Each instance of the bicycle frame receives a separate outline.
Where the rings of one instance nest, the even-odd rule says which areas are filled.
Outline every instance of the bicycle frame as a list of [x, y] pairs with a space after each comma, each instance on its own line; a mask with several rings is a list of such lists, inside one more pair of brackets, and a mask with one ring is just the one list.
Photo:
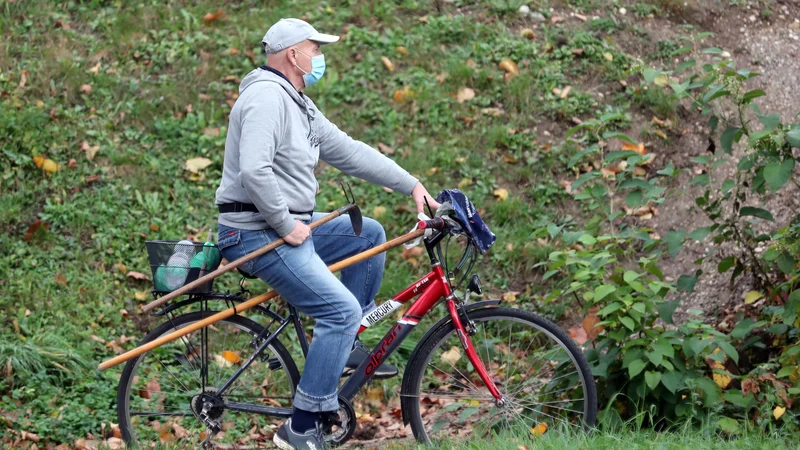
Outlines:
[[[376, 369], [393, 353], [427, 313], [444, 297], [447, 309], [466, 354], [488, 390], [497, 401], [502, 401], [502, 396], [487, 371], [471, 342], [470, 335], [460, 317], [455, 296], [440, 262], [433, 251], [435, 247], [443, 238], [444, 234], [440, 232], [424, 240], [427, 251], [431, 261], [431, 271], [391, 299], [383, 303], [375, 310], [363, 318], [358, 334], [381, 320], [404, 304], [419, 295], [410, 308], [392, 327], [339, 390], [339, 396], [351, 403], [355, 396], [373, 377]], [[293, 322], [305, 356], [307, 356], [307, 345], [302, 326], [294, 308], [290, 306], [290, 314], [280, 321], [278, 328], [273, 332], [269, 332], [270, 326], [266, 327], [263, 333], [270, 336], [257, 336], [254, 341], [264, 338], [256, 350], [216, 392], [220, 397], [267, 347], [289, 324]], [[224, 402], [227, 409], [280, 417], [290, 417], [293, 409], [232, 402]]]

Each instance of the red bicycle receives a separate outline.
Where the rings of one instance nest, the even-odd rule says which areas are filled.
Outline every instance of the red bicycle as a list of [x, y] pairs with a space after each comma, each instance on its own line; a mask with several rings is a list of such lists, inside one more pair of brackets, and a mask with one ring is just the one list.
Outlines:
[[[395, 322], [362, 365], [340, 385], [338, 412], [326, 416], [326, 438], [331, 445], [341, 445], [351, 438], [356, 426], [356, 415], [351, 403], [358, 392], [373, 379], [375, 369], [392, 354], [438, 303], [443, 302], [448, 312], [425, 332], [408, 359], [399, 389], [403, 421], [421, 443], [444, 437], [485, 436], [510, 430], [541, 434], [571, 426], [589, 427], [595, 424], [597, 406], [595, 385], [584, 356], [569, 337], [554, 324], [530, 312], [498, 306], [501, 300], [469, 301], [471, 295], [481, 295], [480, 278], [471, 272], [479, 254], [471, 237], [440, 218], [418, 222], [418, 228], [433, 230], [424, 241], [432, 270], [363, 319], [360, 333], [416, 297], [406, 312]], [[239, 313], [193, 332], [128, 361], [121, 376], [118, 391], [118, 418], [124, 441], [133, 448], [155, 448], [167, 442], [190, 448], [235, 448], [270, 438], [279, 422], [292, 414], [291, 402], [300, 376], [297, 363], [280, 338], [288, 327], [293, 327], [297, 338], [291, 341], [305, 356], [309, 345], [297, 311], [288, 304], [285, 316], [268, 306], [260, 305], [252, 309], [267, 318], [266, 327]], [[141, 345], [214, 315], [208, 304], [219, 300], [233, 305], [246, 300], [245, 292], [234, 294], [211, 293], [194, 295], [158, 312], [169, 319], [147, 336]], [[448, 267], [448, 248], [458, 247], [461, 255]], [[200, 310], [177, 315], [176, 311], [187, 306]]]

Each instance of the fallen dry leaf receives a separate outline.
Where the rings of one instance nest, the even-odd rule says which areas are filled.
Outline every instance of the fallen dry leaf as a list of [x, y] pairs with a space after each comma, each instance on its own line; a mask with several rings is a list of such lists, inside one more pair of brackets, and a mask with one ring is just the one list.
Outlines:
[[404, 56], [408, 54], [408, 52], [407, 48], [402, 46], [398, 46], [397, 48], [396, 46], [396, 51], [402, 55], [404, 55]]
[[463, 103], [474, 98], [475, 94], [474, 90], [468, 87], [464, 87], [458, 91], [456, 98], [459, 103]]
[[44, 164], [45, 158], [41, 156], [34, 156], [33, 159], [33, 161], [36, 167], [38, 168], [42, 168], [43, 164]]
[[81, 150], [85, 153], [87, 160], [92, 161], [99, 150], [100, 146], [98, 145], [94, 146], [90, 146], [86, 140], [84, 140], [81, 145]]
[[92, 86], [88, 84], [84, 84], [80, 86], [79, 90], [85, 94], [87, 95], [91, 94], [92, 90]]
[[591, 307], [588, 311], [582, 322], [582, 328], [586, 331], [588, 339], [595, 340], [598, 335], [604, 330], [604, 326], [595, 326], [600, 322], [600, 318], [596, 315], [599, 310], [599, 307]]
[[40, 229], [44, 229], [45, 231], [49, 230], [49, 223], [36, 219], [28, 228], [23, 238], [24, 241], [29, 241], [33, 238], [34, 234], [38, 232]]
[[585, 330], [581, 327], [574, 327], [569, 329], [569, 335], [578, 345], [582, 345], [586, 343], [588, 339], [588, 336]]
[[567, 86], [561, 91], [560, 96], [561, 99], [566, 99], [569, 94], [569, 93], [572, 88], [571, 86]]
[[237, 353], [230, 351], [226, 350], [222, 352], [222, 356], [224, 359], [232, 364], [238, 364], [241, 362], [241, 358]]
[[60, 168], [60, 166], [52, 160], [50, 159], [45, 159], [41, 168], [44, 171], [51, 174], [57, 172]]
[[777, 420], [781, 418], [784, 414], [787, 408], [779, 406], [776, 406], [773, 411], [773, 417]]
[[527, 28], [520, 30], [520, 35], [526, 38], [532, 40], [536, 38], [535, 34], [533, 30], [528, 28]]
[[381, 60], [384, 65], [389, 72], [394, 72], [395, 68], [395, 67], [392, 61], [388, 58], [385, 56], [381, 56]]
[[384, 153], [385, 154], [390, 155], [395, 153], [395, 150], [383, 143], [379, 142], [377, 145], [380, 152]]
[[27, 76], [28, 74], [27, 70], [22, 70], [20, 76], [20, 80], [18, 86], [20, 88], [24, 88], [26, 84], [27, 80]]
[[189, 171], [195, 174], [199, 174], [201, 170], [205, 169], [207, 167], [213, 163], [210, 159], [203, 157], [194, 157], [196, 158], [191, 158], [186, 161], [184, 168]]
[[95, 75], [97, 75], [99, 72], [101, 66], [101, 62], [98, 61], [96, 65], [89, 69], [89, 72]]
[[393, 97], [394, 100], [401, 103], [413, 99], [416, 93], [407, 86], [406, 85], [403, 89], [395, 91]]
[[500, 189], [494, 189], [493, 194], [497, 197], [498, 201], [504, 201], [508, 199], [509, 194], [508, 190], [507, 190], [503, 188], [498, 188]]
[[517, 296], [521, 293], [518, 291], [508, 291], [501, 296], [502, 300], [509, 302], [514, 302], [517, 300]]
[[56, 29], [60, 28], [66, 30], [70, 30], [71, 28], [68, 24], [64, 23], [61, 19], [58, 19], [54, 24], [54, 28]]
[[148, 280], [150, 279], [146, 274], [138, 272], [132, 271], [131, 271], [127, 273], [127, 277], [137, 280]]
[[136, 291], [134, 295], [135, 299], [139, 301], [143, 301], [146, 299], [147, 293], [144, 291]]
[[206, 23], [212, 23], [216, 21], [221, 18], [224, 14], [224, 10], [220, 9], [217, 12], [213, 13], [208, 13], [203, 16], [203, 21]]
[[73, 169], [77, 168], [77, 161], [74, 159], [69, 159], [71, 160], [67, 163], [67, 167]]
[[639, 143], [634, 145], [627, 142], [623, 142], [622, 145], [621, 149], [623, 150], [634, 151], [640, 154], [640, 155], [644, 155], [647, 154], [646, 148], [645, 147], [643, 143]]
[[217, 137], [220, 136], [220, 128], [218, 127], [209, 128], [211, 127], [207, 128], [204, 128], [203, 133], [204, 135], [209, 136]]
[[509, 59], [504, 59], [497, 64], [499, 68], [509, 74], [509, 76], [514, 76], [519, 73], [519, 69], [516, 63]]
[[442, 361], [443, 361], [450, 365], [454, 365], [461, 357], [461, 351], [457, 346], [452, 346], [450, 349], [442, 353], [440, 357]]
[[67, 281], [65, 276], [59, 272], [57, 272], [55, 277], [55, 281], [58, 285], [59, 284], [66, 286], [67, 285]]
[[378, 206], [374, 207], [372, 212], [373, 218], [377, 218], [381, 217], [385, 215], [387, 211], [386, 207], [382, 206]]

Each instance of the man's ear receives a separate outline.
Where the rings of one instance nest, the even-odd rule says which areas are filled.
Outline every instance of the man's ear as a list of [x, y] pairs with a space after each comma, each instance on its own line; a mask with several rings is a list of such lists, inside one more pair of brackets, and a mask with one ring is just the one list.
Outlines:
[[291, 47], [286, 50], [286, 54], [287, 62], [292, 66], [298, 65], [297, 64], [298, 60], [297, 59], [296, 49], [293, 47]]

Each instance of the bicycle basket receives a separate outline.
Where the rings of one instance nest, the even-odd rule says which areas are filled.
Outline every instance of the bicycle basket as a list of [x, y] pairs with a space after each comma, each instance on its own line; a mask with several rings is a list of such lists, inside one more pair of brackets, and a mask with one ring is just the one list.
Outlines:
[[[221, 259], [220, 251], [216, 245], [209, 243], [195, 242], [187, 240], [177, 241], [159, 241], [145, 241], [151, 268], [154, 288], [154, 292], [165, 293], [173, 291], [215, 270], [219, 266]], [[213, 279], [207, 283], [197, 287], [188, 293], [207, 293], [212, 291]]]

